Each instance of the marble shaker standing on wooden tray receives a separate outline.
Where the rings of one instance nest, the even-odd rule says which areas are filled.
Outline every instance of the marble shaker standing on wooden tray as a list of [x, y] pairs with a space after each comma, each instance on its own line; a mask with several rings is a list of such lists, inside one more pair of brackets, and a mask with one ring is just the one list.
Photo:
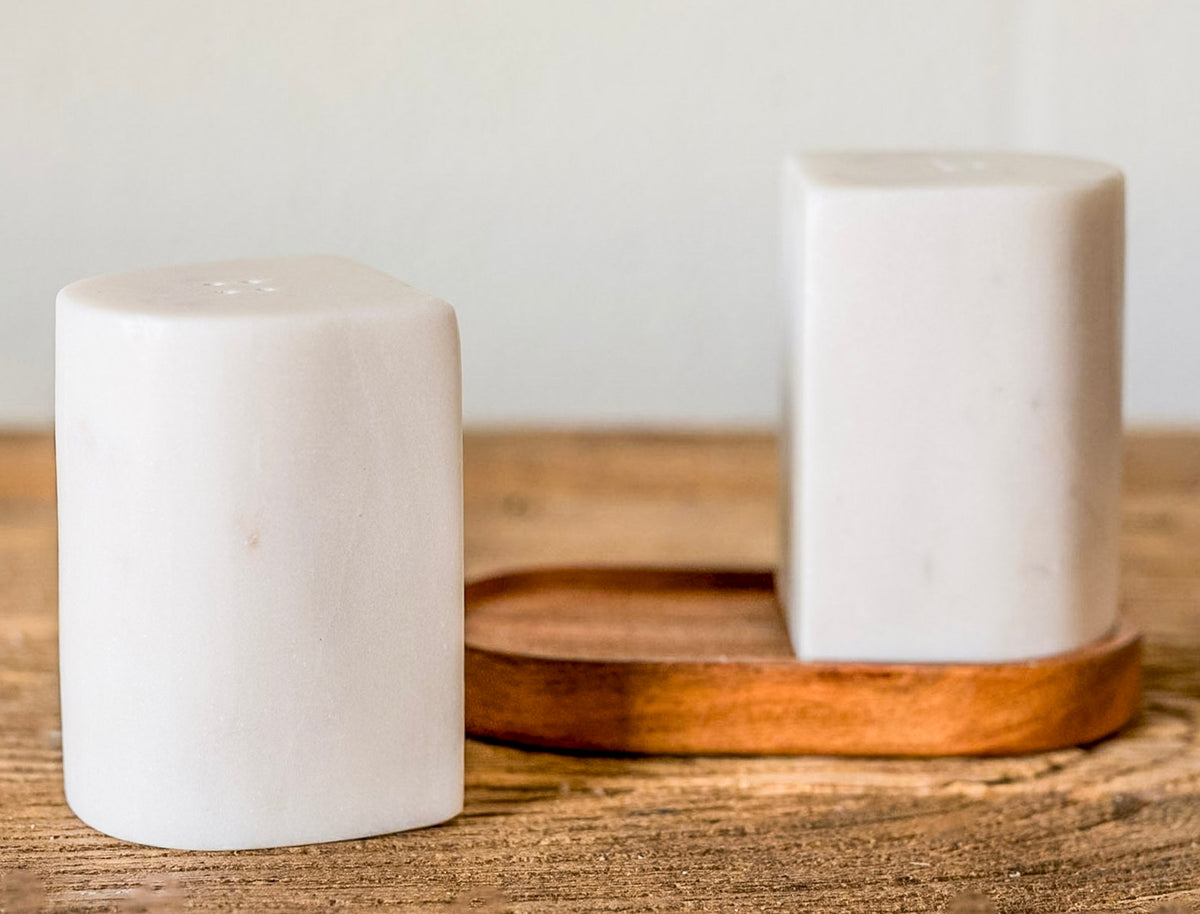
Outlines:
[[322, 256], [198, 264], [83, 280], [60, 292], [57, 309], [57, 441], [60, 529], [60, 644], [65, 791], [71, 807], [86, 823], [122, 839], [176, 849], [239, 849], [350, 839], [438, 823], [460, 812], [463, 795], [463, 596], [460, 375], [457, 324], [451, 306], [374, 270], [341, 258]]
[[1117, 614], [1124, 224], [1122, 175], [1109, 165], [1073, 158], [1005, 152], [848, 152], [803, 154], [788, 161], [785, 178], [785, 273], [789, 289], [783, 461], [785, 542], [779, 587], [795, 651], [801, 659], [848, 661], [994, 662], [1046, 656], [1080, 647], [1111, 630]]

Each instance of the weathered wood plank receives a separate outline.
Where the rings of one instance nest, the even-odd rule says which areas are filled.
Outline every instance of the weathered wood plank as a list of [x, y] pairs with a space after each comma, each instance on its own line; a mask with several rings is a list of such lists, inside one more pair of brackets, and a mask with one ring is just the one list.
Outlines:
[[[1125, 604], [1147, 630], [1146, 692], [1141, 715], [1125, 733], [1092, 747], [1018, 758], [944, 760], [589, 758], [469, 742], [466, 813], [444, 827], [357, 842], [277, 851], [191, 854], [134, 847], [101, 836], [75, 820], [62, 801], [56, 688], [53, 475], [51, 443], [45, 438], [0, 437], [0, 871], [0, 906], [15, 911], [41, 895], [53, 911], [174, 910], [272, 912], [324, 910], [699, 911], [940, 911], [945, 909], [1023, 912], [1189, 910], [1200, 891], [1200, 436], [1175, 433], [1132, 437], [1128, 443], [1123, 564]], [[776, 542], [774, 445], [766, 436], [535, 434], [469, 435], [466, 451], [467, 565], [472, 576], [530, 564], [641, 563], [756, 567], [771, 562]]]

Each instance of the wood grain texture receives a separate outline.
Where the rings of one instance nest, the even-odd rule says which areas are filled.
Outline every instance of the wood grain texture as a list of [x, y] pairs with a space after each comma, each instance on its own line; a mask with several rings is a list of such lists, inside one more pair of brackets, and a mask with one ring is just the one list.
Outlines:
[[[40, 899], [53, 911], [609, 911], [919, 912], [985, 910], [1030, 913], [1188, 911], [1200, 895], [1200, 437], [1183, 433], [1132, 437], [1128, 447], [1122, 582], [1125, 606], [1146, 632], [1145, 692], [1139, 717], [1117, 737], [1091, 746], [1017, 758], [917, 759], [582, 757], [468, 742], [466, 812], [447, 826], [362, 841], [278, 851], [183, 853], [133, 847], [97, 834], [74, 819], [62, 800], [56, 688], [55, 553], [52, 452], [48, 439], [0, 438], [0, 871], [0, 907], [24, 911]], [[537, 564], [666, 564], [755, 568], [771, 563], [776, 545], [775, 450], [768, 436], [538, 434], [469, 436], [466, 449], [467, 568], [472, 577]]]
[[481, 578], [466, 587], [466, 721], [468, 734], [538, 747], [648, 754], [923, 756], [1025, 754], [1094, 742], [1130, 722], [1140, 699], [1140, 638], [1127, 620], [1102, 640], [1070, 653], [1017, 663], [959, 664], [796, 662], [790, 646], [771, 573], [634, 568], [554, 568]]

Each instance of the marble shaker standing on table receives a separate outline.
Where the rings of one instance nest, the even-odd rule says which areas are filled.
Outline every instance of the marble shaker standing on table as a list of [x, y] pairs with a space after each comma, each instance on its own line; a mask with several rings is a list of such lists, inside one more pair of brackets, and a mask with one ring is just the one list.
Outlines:
[[334, 256], [195, 264], [84, 280], [61, 291], [57, 311], [57, 433], [60, 528], [60, 624], [64, 773], [67, 802], [86, 823], [122, 839], [173, 848], [236, 849], [348, 839], [438, 823], [461, 811], [463, 783], [463, 663], [460, 367], [456, 321], [451, 306], [372, 269]]
[[1117, 613], [1124, 221], [1122, 174], [1108, 165], [1080, 159], [1004, 152], [956, 153], [817, 153], [791, 159], [785, 175], [785, 262], [790, 289], [784, 437], [785, 545], [779, 585], [795, 650], [803, 660], [988, 662], [1030, 658], [1075, 649], [1106, 634]]

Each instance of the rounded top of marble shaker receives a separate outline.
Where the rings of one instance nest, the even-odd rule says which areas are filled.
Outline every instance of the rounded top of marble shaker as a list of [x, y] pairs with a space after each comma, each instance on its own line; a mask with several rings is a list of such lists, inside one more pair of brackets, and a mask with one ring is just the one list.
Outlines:
[[94, 277], [70, 284], [59, 293], [59, 307], [77, 307], [143, 317], [171, 319], [226, 318], [257, 318], [323, 316], [398, 307], [420, 312], [438, 313], [451, 310], [448, 304], [389, 275], [349, 259], [329, 254], [262, 259], [243, 259], [162, 267]]
[[1122, 178], [1120, 170], [1106, 163], [1077, 157], [1010, 151], [835, 151], [798, 153], [792, 160], [794, 171], [806, 185], [824, 188], [884, 188], [907, 189], [936, 188], [981, 188], [996, 187], [1059, 190], [1082, 189]]

